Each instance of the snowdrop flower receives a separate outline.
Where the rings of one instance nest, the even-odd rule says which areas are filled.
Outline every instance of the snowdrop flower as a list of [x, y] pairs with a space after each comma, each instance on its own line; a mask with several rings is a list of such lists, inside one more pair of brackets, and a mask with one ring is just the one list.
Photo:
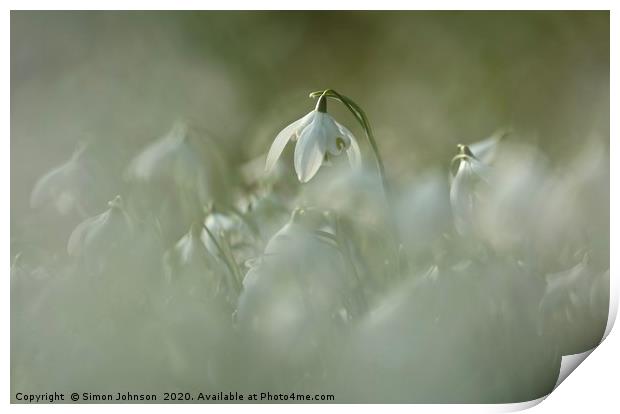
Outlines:
[[183, 236], [164, 256], [164, 265], [165, 275], [169, 283], [176, 283], [184, 288], [187, 294], [193, 297], [207, 299], [214, 298], [223, 293], [227, 288], [226, 270], [216, 257], [206, 248], [202, 237], [203, 229], [201, 224], [194, 224], [188, 233]]
[[329, 251], [338, 246], [334, 245], [335, 232], [328, 222], [327, 217], [323, 211], [311, 208], [306, 209], [298, 207], [293, 211], [289, 220], [266, 244], [264, 253], [267, 255], [282, 255], [287, 257], [291, 256], [291, 252], [296, 251], [300, 256], [305, 256], [320, 252], [325, 245]]
[[178, 267], [186, 267], [192, 269], [197, 269], [196, 273], [201, 273], [205, 274], [212, 270], [213, 264], [217, 260], [206, 247], [201, 237], [203, 230], [201, 225], [194, 224], [188, 232], [164, 255], [164, 261], [166, 268], [166, 276], [170, 282], [176, 276], [182, 276], [173, 272]]
[[132, 221], [122, 206], [121, 196], [117, 196], [116, 198], [108, 203], [109, 209], [98, 215], [87, 219], [77, 226], [72, 233], [68, 241], [67, 250], [70, 255], [75, 256], [84, 257], [88, 260], [93, 259], [98, 262], [104, 261], [109, 253], [121, 251], [126, 246], [129, 236], [133, 231], [133, 226]]
[[267, 155], [266, 171], [271, 171], [289, 140], [296, 142], [294, 157], [294, 165], [299, 180], [303, 183], [307, 182], [315, 176], [323, 162], [331, 156], [337, 156], [346, 150], [349, 161], [353, 167], [358, 168], [361, 163], [361, 153], [356, 139], [352, 133], [326, 112], [327, 100], [326, 96], [320, 96], [315, 109], [300, 119], [290, 124], [277, 135]]
[[[500, 141], [510, 133], [506, 131], [501, 130], [490, 137], [474, 143], [467, 145], [473, 156], [485, 164], [489, 165], [496, 159]], [[463, 146], [459, 144], [459, 148]]]
[[168, 133], [163, 137], [149, 145], [132, 160], [126, 172], [126, 176], [131, 180], [138, 182], [166, 181], [171, 182], [177, 187], [197, 194], [200, 201], [205, 203], [219, 197], [225, 198], [228, 191], [224, 190], [230, 176], [222, 154], [216, 142], [182, 122], [176, 122]]
[[91, 191], [94, 183], [93, 177], [85, 164], [84, 153], [87, 145], [79, 145], [73, 154], [70, 160], [53, 169], [40, 178], [35, 185], [30, 198], [30, 205], [34, 208], [38, 208], [47, 203], [51, 203], [58, 213], [65, 215], [73, 211], [82, 212], [83, 208], [82, 204], [83, 196]]
[[584, 306], [589, 298], [589, 290], [591, 286], [590, 278], [592, 277], [591, 271], [589, 267], [589, 256], [587, 252], [579, 263], [567, 270], [562, 271], [546, 275], [546, 287], [543, 299], [540, 304], [540, 308], [545, 310], [549, 309], [555, 311], [559, 311], [562, 317], [566, 316], [569, 320], [571, 313], [562, 308], [562, 306], [573, 307]]
[[481, 183], [490, 183], [490, 168], [478, 159], [471, 150], [469, 146], [458, 144], [459, 153], [453, 160], [453, 162], [458, 162], [458, 167], [456, 172], [451, 181], [450, 198], [455, 224], [458, 232], [463, 235], [471, 231], [471, 226], [476, 212], [476, 208], [479, 202], [478, 185]]
[[[220, 254], [214, 238], [223, 246], [228, 246], [232, 255], [239, 263], [243, 263], [248, 259], [255, 256], [258, 252], [253, 244], [255, 240], [255, 234], [249, 226], [248, 222], [243, 219], [237, 214], [225, 214], [217, 212], [211, 212], [205, 219], [203, 224], [202, 239], [204, 244], [210, 252], [216, 255]], [[210, 236], [205, 229], [208, 229], [211, 234]]]
[[243, 281], [243, 287], [237, 307], [237, 320], [242, 331], [250, 335], [251, 343], [258, 343], [262, 358], [275, 358], [288, 364], [299, 364], [315, 352], [323, 338], [332, 338], [335, 333], [332, 329], [341, 330], [341, 319], [336, 315], [348, 305], [344, 293], [348, 286], [347, 270], [342, 256], [337, 246], [330, 241], [331, 233], [325, 222], [325, 217], [321, 211], [297, 208], [292, 214], [290, 221], [268, 241], [263, 255], [248, 272]]

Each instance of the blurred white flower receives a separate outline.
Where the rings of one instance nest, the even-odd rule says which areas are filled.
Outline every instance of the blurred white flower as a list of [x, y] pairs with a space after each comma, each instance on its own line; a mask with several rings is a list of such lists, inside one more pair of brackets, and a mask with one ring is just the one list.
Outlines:
[[[229, 248], [231, 253], [238, 263], [243, 263], [247, 260], [256, 256], [259, 252], [256, 248], [255, 243], [256, 235], [246, 220], [241, 218], [241, 213], [233, 213], [225, 214], [217, 212], [211, 212], [205, 219], [203, 225], [203, 229], [201, 238], [204, 244], [211, 253], [217, 256], [221, 254], [215, 240], [224, 248]], [[210, 236], [205, 229], [208, 229], [211, 234]]]
[[488, 184], [490, 181], [490, 168], [479, 160], [472, 152], [467, 145], [459, 145], [460, 154], [453, 159], [458, 163], [457, 171], [451, 179], [450, 198], [456, 230], [462, 235], [469, 232], [476, 212], [475, 209], [479, 202], [478, 187], [480, 183], [484, 183]]
[[288, 364], [301, 364], [313, 352], [317, 350], [322, 340], [334, 329], [341, 330], [342, 318], [337, 315], [347, 306], [346, 295], [348, 284], [347, 270], [342, 254], [333, 239], [333, 234], [321, 211], [301, 209], [296, 209], [288, 223], [270, 239], [266, 247], [264, 254], [247, 273], [243, 281], [243, 289], [238, 301], [237, 318], [241, 329], [252, 336], [252, 342], [260, 344], [261, 357], [276, 357], [279, 361], [286, 360]]
[[453, 158], [452, 166], [456, 165], [456, 172], [451, 177], [450, 198], [456, 230], [463, 235], [472, 231], [471, 225], [474, 219], [475, 211], [480, 200], [479, 183], [489, 184], [491, 180], [491, 164], [497, 159], [499, 144], [510, 132], [505, 130], [499, 130], [490, 137], [468, 145], [457, 144], [459, 154]]
[[210, 213], [205, 220], [204, 225], [214, 234], [219, 234], [223, 232], [230, 232], [238, 230], [243, 226], [243, 223], [239, 217], [237, 216], [228, 215], [216, 212]]
[[[183, 122], [177, 122], [165, 136], [149, 145], [131, 161], [126, 173], [128, 178], [135, 181], [149, 182], [158, 180], [171, 182], [180, 189], [187, 192], [197, 194], [198, 198], [203, 204], [219, 197], [226, 197], [230, 190], [225, 184], [230, 177], [223, 155], [214, 141], [192, 129]], [[227, 192], [224, 188], [228, 188]]]
[[327, 250], [332, 251], [335, 247], [334, 237], [335, 231], [327, 222], [326, 215], [319, 210], [309, 208], [309, 209], [296, 208], [292, 213], [290, 219], [267, 243], [264, 251], [265, 255], [281, 255], [289, 257], [293, 251], [301, 256], [305, 257], [321, 251], [327, 246]]
[[294, 154], [294, 165], [299, 180], [303, 183], [307, 182], [315, 175], [322, 164], [330, 155], [337, 156], [346, 151], [350, 163], [355, 169], [361, 165], [361, 153], [356, 139], [352, 133], [326, 112], [326, 99], [323, 95], [319, 100], [315, 109], [300, 119], [290, 124], [277, 135], [267, 155], [266, 171], [271, 171], [289, 140], [297, 141]]
[[474, 143], [467, 145], [473, 156], [485, 164], [489, 165], [496, 159], [500, 141], [506, 137], [510, 133], [501, 129], [490, 137]]
[[609, 282], [608, 275], [609, 270], [601, 272], [591, 263], [589, 254], [585, 253], [580, 262], [566, 270], [545, 275], [546, 288], [539, 306], [541, 312], [540, 327], [541, 331], [556, 338], [562, 354], [570, 354], [579, 353], [591, 348], [599, 343], [605, 329], [608, 315]]
[[32, 208], [37, 208], [49, 202], [62, 216], [74, 211], [82, 212], [83, 208], [81, 199], [84, 194], [92, 190], [93, 181], [92, 176], [85, 165], [83, 156], [86, 146], [81, 143], [68, 161], [50, 171], [41, 177], [36, 183], [30, 197], [30, 204]]
[[215, 261], [215, 257], [209, 252], [201, 239], [201, 235], [203, 231], [201, 225], [194, 224], [191, 228], [189, 232], [184, 235], [165, 255], [164, 259], [166, 266], [166, 275], [169, 281], [180, 275], [173, 272], [177, 266], [186, 266], [201, 271], [205, 271], [210, 268]]
[[112, 252], [119, 252], [124, 248], [128, 237], [133, 231], [133, 225], [131, 220], [123, 208], [121, 197], [117, 196], [116, 198], [108, 203], [109, 209], [98, 215], [87, 219], [77, 226], [72, 233], [68, 241], [67, 250], [70, 255], [82, 257], [88, 260], [93, 259], [99, 264], [103, 264], [107, 259], [108, 254]]
[[187, 294], [192, 297], [199, 299], [211, 299], [231, 288], [227, 285], [226, 270], [222, 264], [207, 248], [202, 237], [204, 230], [200, 224], [194, 224], [188, 233], [183, 236], [164, 256], [164, 268], [166, 277], [169, 283], [174, 283], [184, 287]]

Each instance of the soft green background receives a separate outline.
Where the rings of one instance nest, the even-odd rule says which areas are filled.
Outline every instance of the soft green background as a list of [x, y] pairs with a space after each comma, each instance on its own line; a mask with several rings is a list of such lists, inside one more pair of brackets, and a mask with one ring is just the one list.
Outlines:
[[[603, 12], [59, 12], [11, 12], [11, 216], [15, 231], [19, 231], [22, 216], [28, 213], [28, 196], [38, 176], [66, 159], [78, 140], [89, 139], [100, 143], [101, 157], [107, 157], [110, 175], [115, 175], [144, 143], [164, 134], [175, 119], [184, 118], [205, 127], [228, 144], [232, 157], [240, 162], [262, 154], [283, 125], [307, 112], [313, 106], [306, 93], [329, 86], [352, 97], [365, 108], [373, 123], [390, 178], [402, 181], [427, 165], [445, 166], [459, 141], [469, 142], [485, 137], [499, 127], [512, 126], [526, 139], [536, 142], [557, 161], [580, 150], [580, 143], [593, 135], [609, 137], [609, 14]], [[361, 136], [351, 117], [337, 109], [340, 119]]]

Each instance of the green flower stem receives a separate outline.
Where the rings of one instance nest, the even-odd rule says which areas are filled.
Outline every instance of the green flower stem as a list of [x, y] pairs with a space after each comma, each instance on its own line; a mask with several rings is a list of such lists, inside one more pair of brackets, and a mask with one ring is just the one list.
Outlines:
[[458, 154], [452, 158], [450, 165], [451, 171], [454, 167], [456, 162], [459, 162], [459, 164], [461, 160], [468, 160], [477, 159], [473, 156], [471, 156], [464, 153], [459, 153], [461, 154]]
[[392, 204], [389, 184], [386, 178], [384, 165], [371, 127], [365, 112], [351, 99], [331, 89], [325, 89], [327, 90], [312, 92], [310, 95], [311, 98], [326, 96], [326, 97], [338, 100], [346, 106], [358, 121], [364, 130], [374, 155], [385, 196], [388, 201], [388, 204]]
[[[391, 188], [386, 178], [384, 164], [382, 159], [368, 118], [362, 108], [349, 98], [339, 93], [332, 89], [328, 89], [321, 91], [316, 91], [309, 94], [311, 98], [321, 97], [326, 97], [338, 100], [346, 106], [363, 128], [372, 150], [375, 159], [384, 197], [389, 210], [389, 220], [394, 239], [396, 245], [396, 249], [399, 249], [401, 245], [397, 227], [394, 220], [395, 207], [393, 202]], [[398, 253], [395, 258], [398, 267]]]

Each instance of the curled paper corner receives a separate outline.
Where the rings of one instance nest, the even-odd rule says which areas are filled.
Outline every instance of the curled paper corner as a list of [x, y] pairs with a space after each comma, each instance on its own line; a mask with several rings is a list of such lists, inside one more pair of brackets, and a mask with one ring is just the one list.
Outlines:
[[491, 411], [500, 413], [522, 411], [533, 407], [539, 404], [549, 396], [605, 339], [609, 334], [614, 326], [618, 310], [618, 300], [620, 289], [616, 279], [609, 277], [609, 270], [607, 270], [610, 285], [609, 294], [609, 306], [607, 322], [604, 333], [598, 345], [591, 349], [581, 353], [563, 356], [561, 362], [558, 378], [552, 391], [548, 394], [536, 399], [517, 403], [505, 404], [499, 404]]
[[[578, 354], [566, 355], [562, 357], [560, 370], [557, 381], [554, 387], [554, 390], [598, 347], [598, 345], [593, 348], [584, 352]], [[610, 291], [608, 316], [605, 330], [599, 345], [602, 343], [609, 334], [615, 323], [618, 306], [618, 286], [615, 280], [610, 279]], [[606, 271], [609, 275], [609, 270]]]
[[589, 350], [578, 354], [566, 355], [562, 357], [559, 375], [555, 385], [554, 390], [585, 360], [594, 350], [595, 348]]
[[[555, 390], [597, 347], [591, 349], [581, 353], [562, 356], [560, 368], [557, 381], [552, 391], [548, 394], [538, 399], [523, 403], [523, 407], [519, 407], [518, 410], [527, 409], [539, 404], [552, 394]], [[608, 318], [608, 327], [611, 319], [611, 314]], [[601, 341], [606, 337], [606, 333]], [[611, 311], [611, 305], [610, 307], [610, 313]]]
[[551, 395], [555, 389], [580, 365], [594, 350], [596, 347], [582, 353], [570, 355], [566, 355], [562, 357], [561, 364], [557, 380], [552, 391], [549, 393], [543, 396], [533, 400], [516, 403], [497, 405], [492, 412], [501, 413], [523, 411], [538, 405]]

